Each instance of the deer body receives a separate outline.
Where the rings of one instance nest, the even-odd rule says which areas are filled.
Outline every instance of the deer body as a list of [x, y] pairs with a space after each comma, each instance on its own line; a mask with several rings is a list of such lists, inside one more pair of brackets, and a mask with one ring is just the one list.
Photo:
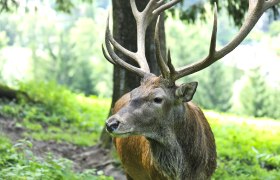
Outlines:
[[[120, 129], [129, 121], [136, 125], [129, 125], [135, 136], [131, 136], [122, 138], [114, 138], [116, 148], [128, 176], [134, 179], [144, 180], [167, 179], [209, 179], [216, 167], [216, 152], [214, 138], [208, 123], [201, 110], [191, 102], [187, 103], [180, 103], [177, 99], [173, 99], [169, 93], [174, 92], [173, 88], [166, 88], [160, 81], [161, 77], [154, 77], [143, 82], [141, 86], [130, 93], [125, 95], [116, 102], [114, 109], [114, 115], [108, 121], [117, 120], [121, 122], [118, 128]], [[158, 104], [153, 105], [151, 101], [149, 106], [144, 107], [151, 100], [153, 101], [156, 96], [160, 96], [163, 100], [160, 105]], [[138, 108], [137, 112], [133, 112], [136, 99]], [[162, 92], [158, 90], [163, 88], [164, 94], [157, 94]], [[140, 129], [136, 122], [136, 120], [141, 124]], [[147, 119], [148, 124], [141, 123]], [[164, 109], [163, 111], [158, 110], [157, 108]], [[149, 91], [143, 92], [144, 89]], [[149, 123], [151, 118], [152, 124]]]
[[[216, 167], [216, 150], [214, 137], [210, 127], [202, 111], [195, 105], [191, 101], [196, 90], [198, 82], [194, 82], [183, 84], [178, 87], [174, 81], [204, 69], [223, 57], [237, 47], [248, 34], [254, 26], [265, 10], [279, 3], [280, 0], [249, 0], [249, 11], [248, 16], [240, 30], [233, 40], [219, 50], [216, 50], [217, 24], [217, 9], [215, 5], [214, 22], [210, 44], [209, 53], [204, 59], [176, 70], [171, 61], [170, 51], [169, 50], [166, 58], [162, 54], [160, 45], [159, 28], [158, 23], [162, 12], [179, 2], [181, 0], [172, 0], [168, 1], [160, 0], [150, 0], [144, 10], [140, 12], [137, 8], [135, 0], [130, 0], [133, 16], [135, 17], [137, 30], [137, 52], [132, 52], [125, 48], [114, 39], [110, 33], [108, 20], [105, 38], [105, 43], [108, 55], [102, 45], [103, 53], [106, 59], [113, 64], [120, 66], [138, 75], [142, 78], [140, 86], [122, 97], [115, 105], [114, 109], [114, 113], [106, 122], [107, 131], [113, 136], [116, 148], [124, 167], [128, 179], [141, 180], [201, 180], [210, 179]], [[151, 73], [145, 55], [145, 35], [147, 27], [154, 18], [158, 18], [155, 30], [155, 39], [156, 59], [161, 71], [161, 75], [157, 76]], [[119, 57], [115, 52], [113, 47], [123, 54], [136, 62], [139, 66], [134, 66]]]

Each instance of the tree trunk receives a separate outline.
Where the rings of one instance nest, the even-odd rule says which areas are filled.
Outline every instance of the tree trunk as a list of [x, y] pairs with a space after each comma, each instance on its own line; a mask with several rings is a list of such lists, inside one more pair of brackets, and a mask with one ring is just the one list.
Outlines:
[[[136, 52], [137, 48], [136, 22], [133, 16], [129, 1], [127, 0], [112, 0], [113, 12], [113, 35], [116, 40], [123, 46], [129, 50]], [[115, 103], [121, 96], [135, 88], [140, 85], [140, 79], [137, 75], [130, 72], [119, 67], [114, 66], [113, 81], [113, 94], [111, 108], [113, 108]], [[160, 71], [156, 61], [155, 50], [154, 35], [156, 20], [155, 18], [150, 25], [147, 30], [145, 44], [146, 42], [146, 55], [149, 66], [152, 73], [159, 75]], [[107, 148], [111, 148], [111, 138], [104, 128], [102, 132], [100, 140], [103, 147]], [[164, 23], [163, 19], [160, 23], [161, 31], [161, 46], [164, 53], [165, 51], [165, 38]], [[143, 0], [141, 1], [136, 1], [139, 12], [143, 10], [147, 4], [149, 0]], [[118, 56], [131, 64], [135, 65], [136, 64], [122, 54], [117, 52]], [[111, 115], [111, 111], [109, 115]]]

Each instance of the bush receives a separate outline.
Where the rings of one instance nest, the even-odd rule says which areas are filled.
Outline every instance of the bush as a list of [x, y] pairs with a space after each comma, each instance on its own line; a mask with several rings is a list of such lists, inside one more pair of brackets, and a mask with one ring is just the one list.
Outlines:
[[86, 97], [81, 94], [77, 94], [73, 93], [65, 87], [58, 85], [54, 82], [30, 82], [28, 83], [21, 84], [20, 89], [28, 94], [34, 101], [39, 103], [28, 111], [25, 117], [29, 119], [36, 120], [36, 116], [40, 122], [43, 117], [49, 117], [48, 119], [42, 119], [49, 123], [57, 124], [70, 123], [77, 125], [81, 127], [85, 127], [96, 128], [96, 130], [100, 130], [100, 126], [105, 119], [100, 119], [106, 117], [109, 107], [108, 107], [110, 100], [106, 99], [101, 100], [94, 96], [90, 97]]

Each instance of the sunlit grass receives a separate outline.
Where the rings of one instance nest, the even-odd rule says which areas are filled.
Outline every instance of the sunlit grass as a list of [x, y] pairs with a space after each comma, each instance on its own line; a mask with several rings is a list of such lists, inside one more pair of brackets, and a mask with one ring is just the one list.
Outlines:
[[95, 96], [87, 97], [86, 97], [82, 95], [78, 95], [77, 98], [77, 102], [83, 107], [82, 110], [85, 113], [89, 113], [91, 117], [87, 117], [95, 124], [101, 126], [103, 126], [107, 117], [109, 113], [111, 103], [111, 99], [109, 98], [99, 98]]
[[249, 126], [257, 130], [259, 130], [270, 131], [267, 133], [271, 134], [278, 133], [280, 132], [280, 120], [275, 120], [268, 118], [263, 117], [261, 118], [248, 117], [244, 117], [232, 114], [222, 113], [217, 112], [208, 110], [204, 110], [204, 113], [206, 116], [210, 121], [210, 122], [214, 122], [220, 124], [233, 124], [241, 126]]
[[218, 167], [214, 175], [214, 179], [250, 179], [254, 180], [257, 179], [265, 179], [278, 180], [280, 177], [280, 143], [279, 139], [280, 135], [280, 121], [268, 119], [263, 119], [247, 118], [210, 111], [204, 111], [212, 128], [215, 137], [218, 156]]

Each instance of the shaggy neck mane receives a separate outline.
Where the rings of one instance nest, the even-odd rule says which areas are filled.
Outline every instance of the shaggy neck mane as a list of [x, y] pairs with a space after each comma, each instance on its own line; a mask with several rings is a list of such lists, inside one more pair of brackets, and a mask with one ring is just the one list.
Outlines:
[[[170, 179], [205, 179], [212, 174], [211, 167], [216, 166], [215, 160], [216, 152], [211, 152], [210, 150], [216, 144], [210, 143], [214, 140], [211, 130], [210, 133], [212, 134], [207, 134], [210, 128], [207, 121], [205, 117], [201, 111], [198, 107], [191, 103], [185, 103], [186, 109], [185, 113], [174, 115], [175, 116], [185, 116], [183, 117], [174, 117], [175, 120], [180, 118], [185, 119], [173, 129], [175, 133], [167, 133], [164, 143], [149, 139], [153, 160], [155, 167], [163, 171], [163, 175]], [[206, 172], [198, 174], [202, 169], [206, 169]]]
[[176, 142], [171, 143], [170, 145], [164, 144], [162, 144], [158, 142], [153, 140], [149, 140], [151, 148], [152, 156], [152, 161], [157, 169], [162, 170], [163, 175], [167, 177], [169, 179], [180, 179], [180, 176], [183, 169], [181, 168], [185, 166], [184, 158], [183, 160], [181, 157], [182, 153], [182, 149], [180, 145]]

